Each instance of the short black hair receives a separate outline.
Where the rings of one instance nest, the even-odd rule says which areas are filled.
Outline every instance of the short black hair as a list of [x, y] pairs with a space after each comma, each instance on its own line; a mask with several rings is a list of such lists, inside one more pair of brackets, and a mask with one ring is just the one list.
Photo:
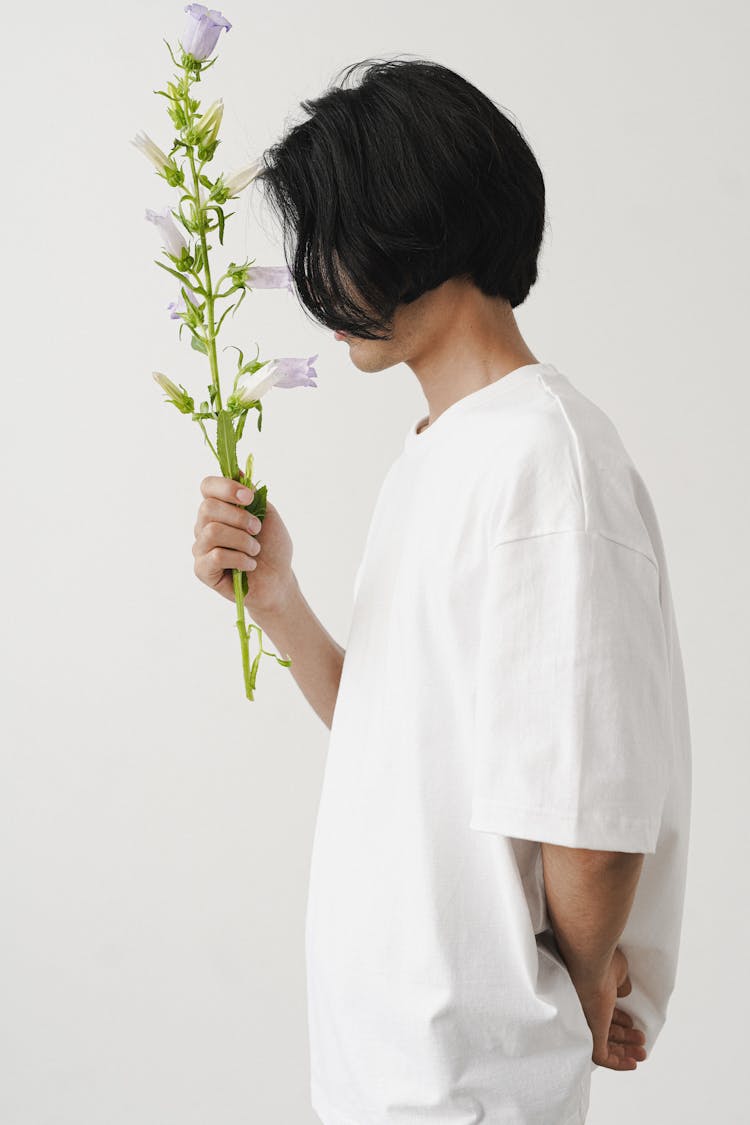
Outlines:
[[[299, 103], [308, 116], [262, 154], [263, 167], [257, 178], [282, 226], [285, 256], [299, 300], [319, 323], [365, 339], [391, 338], [393, 310], [454, 276], [469, 277], [485, 295], [506, 297], [513, 309], [524, 301], [537, 277], [537, 262], [545, 226], [545, 188], [541, 169], [521, 131], [490, 98], [453, 70], [430, 60], [405, 58], [368, 59], [346, 66], [319, 97]], [[347, 81], [359, 68], [366, 68], [358, 86], [347, 86]]]

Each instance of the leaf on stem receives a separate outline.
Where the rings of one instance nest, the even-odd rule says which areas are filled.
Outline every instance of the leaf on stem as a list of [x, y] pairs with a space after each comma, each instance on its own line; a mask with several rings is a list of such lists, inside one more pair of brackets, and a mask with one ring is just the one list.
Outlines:
[[168, 41], [165, 39], [163, 40], [167, 47], [170, 55], [175, 66], [179, 68], [180, 64], [175, 58], [174, 54], [170, 45]]
[[225, 410], [220, 410], [217, 421], [217, 447], [223, 475], [230, 479], [237, 479], [240, 471], [237, 460], [236, 445], [236, 437], [231, 414]]
[[223, 312], [219, 320], [215, 330], [216, 335], [219, 332], [224, 319], [229, 311], [237, 307], [235, 305], [231, 305]]
[[247, 289], [243, 287], [241, 294], [239, 299], [233, 307], [234, 311], [233, 313], [233, 317], [244, 299], [247, 293]]
[[238, 346], [234, 345], [227, 345], [221, 350], [227, 350], [227, 348], [232, 348], [239, 352], [238, 367], [238, 375], [240, 371], [244, 360], [244, 355], [242, 350]]
[[249, 409], [249, 408], [242, 411], [238, 420], [236, 432], [236, 439], [238, 443], [241, 439]]
[[220, 244], [223, 245], [225, 218], [222, 209], [218, 205], [211, 208], [216, 211], [219, 230], [219, 236]]
[[255, 689], [255, 685], [258, 667], [262, 652], [260, 648], [254, 659], [251, 667], [249, 680], [251, 692]]
[[182, 283], [188, 286], [192, 289], [196, 289], [195, 285], [185, 275], [174, 269], [168, 266], [164, 263], [154, 258], [155, 263], [163, 269], [164, 269], [178, 279]]

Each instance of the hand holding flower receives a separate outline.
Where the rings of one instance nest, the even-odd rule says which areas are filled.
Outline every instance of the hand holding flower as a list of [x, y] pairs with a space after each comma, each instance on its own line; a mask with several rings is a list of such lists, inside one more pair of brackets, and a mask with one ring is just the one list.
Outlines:
[[235, 599], [232, 569], [239, 569], [248, 573], [248, 591], [246, 605], [256, 620], [280, 613], [297, 581], [291, 567], [293, 548], [291, 537], [277, 509], [267, 500], [263, 522], [248, 513], [238, 500], [236, 484], [221, 476], [207, 476], [201, 483], [202, 500], [199, 506], [194, 532], [193, 556], [195, 574], [202, 582], [229, 600]]

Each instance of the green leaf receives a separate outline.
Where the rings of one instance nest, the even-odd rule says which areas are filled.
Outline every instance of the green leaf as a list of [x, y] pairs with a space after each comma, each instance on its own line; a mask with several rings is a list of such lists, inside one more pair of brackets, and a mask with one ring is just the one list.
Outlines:
[[208, 350], [204, 341], [194, 334], [191, 334], [191, 347], [195, 350], [205, 355], [208, 355]]
[[234, 311], [233, 316], [245, 298], [247, 293], [247, 290], [243, 285], [241, 295], [239, 299], [233, 307]]
[[221, 316], [215, 329], [215, 333], [217, 336], [221, 328], [222, 323], [228, 312], [237, 306], [229, 305], [224, 311]]
[[271, 362], [270, 360], [264, 361], [260, 361], [256, 360], [250, 361], [240, 369], [239, 374], [254, 374], [264, 366]]
[[240, 472], [237, 460], [236, 445], [236, 438], [231, 415], [227, 410], [220, 410], [217, 421], [217, 448], [223, 475], [230, 479], [236, 479]]
[[155, 259], [155, 263], [163, 269], [170, 273], [184, 284], [192, 287], [189, 279], [183, 274], [160, 261]]
[[236, 432], [236, 439], [238, 443], [241, 439], [245, 424], [245, 423], [249, 410], [243, 410], [240, 415], [238, 420]]
[[173, 53], [172, 48], [169, 43], [165, 38], [163, 41], [167, 46], [170, 55], [175, 66], [179, 67], [179, 64], [175, 58]]
[[252, 692], [255, 688], [256, 679], [259, 662], [262, 654], [262, 650], [259, 650], [254, 659], [251, 667], [249, 681], [250, 685], [250, 689]]
[[248, 590], [248, 575], [246, 571], [243, 570], [241, 578], [241, 586], [243, 597], [247, 596]]
[[[262, 522], [266, 515], [267, 486], [263, 485], [259, 487], [256, 484], [253, 497], [250, 504], [244, 506], [249, 513], [255, 515]], [[247, 487], [252, 487], [249, 481], [245, 481]]]
[[222, 350], [226, 350], [226, 347], [233, 348], [238, 351], [239, 355], [237, 371], [240, 372], [242, 365], [244, 361], [244, 353], [238, 346], [234, 345], [228, 345]]
[[217, 218], [219, 229], [219, 236], [220, 244], [223, 245], [224, 229], [225, 218], [221, 207], [216, 206], [215, 210], [217, 214]]

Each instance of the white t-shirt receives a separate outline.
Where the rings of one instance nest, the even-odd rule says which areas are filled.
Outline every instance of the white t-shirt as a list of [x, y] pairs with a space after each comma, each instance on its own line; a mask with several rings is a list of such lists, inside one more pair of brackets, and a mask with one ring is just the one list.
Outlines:
[[675, 978], [683, 907], [691, 796], [691, 749], [684, 675], [661, 536], [648, 491], [609, 417], [550, 363], [524, 365], [456, 401], [420, 434], [415, 421], [380, 488], [355, 585], [354, 607], [331, 731], [313, 847], [306, 928], [312, 1105], [325, 1125], [581, 1125], [588, 1109], [593, 1043], [585, 1015], [550, 932], [539, 843], [647, 853], [621, 946], [628, 959], [633, 991], [617, 1002], [645, 1032], [649, 1057], [664, 1021]]

